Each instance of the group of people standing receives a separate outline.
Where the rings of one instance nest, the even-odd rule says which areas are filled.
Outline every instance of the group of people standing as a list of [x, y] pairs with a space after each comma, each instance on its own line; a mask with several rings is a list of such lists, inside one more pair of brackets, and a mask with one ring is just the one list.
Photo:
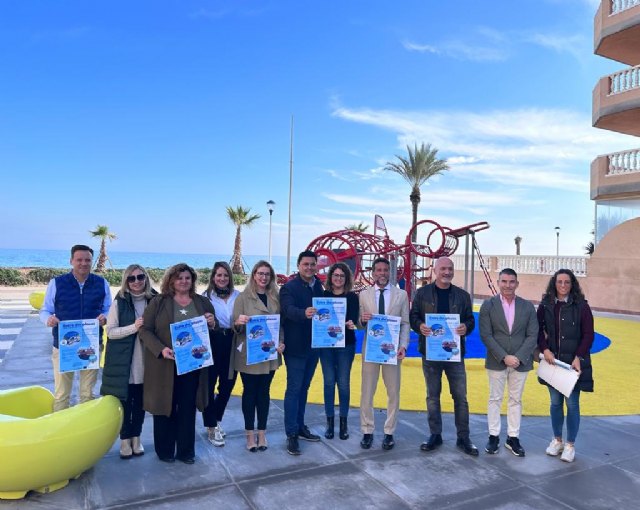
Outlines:
[[[59, 373], [58, 326], [59, 321], [96, 318], [108, 336], [100, 394], [119, 397], [125, 410], [121, 433], [120, 456], [125, 460], [145, 453], [140, 438], [145, 412], [153, 414], [155, 454], [163, 462], [195, 463], [196, 409], [201, 410], [209, 442], [215, 446], [225, 446], [225, 433], [221, 424], [238, 372], [243, 382], [242, 407], [247, 451], [256, 452], [268, 450], [266, 432], [270, 401], [270, 385], [283, 357], [287, 369], [284, 402], [284, 420], [288, 454], [301, 455], [299, 439], [313, 442], [321, 440], [305, 423], [305, 410], [310, 384], [320, 361], [324, 380], [325, 438], [335, 437], [335, 395], [337, 386], [339, 405], [338, 436], [343, 440], [349, 439], [350, 377], [356, 346], [355, 328], [364, 328], [375, 313], [399, 317], [400, 326], [396, 365], [362, 361], [362, 386], [360, 406], [361, 448], [370, 449], [374, 442], [373, 398], [381, 371], [388, 398], [382, 449], [392, 450], [399, 408], [402, 359], [406, 356], [410, 328], [418, 333], [427, 390], [427, 406], [430, 435], [420, 448], [427, 453], [442, 445], [440, 398], [443, 371], [447, 378], [453, 399], [458, 448], [470, 455], [479, 455], [470, 438], [465, 364], [465, 337], [476, 327], [469, 294], [452, 284], [454, 272], [452, 260], [442, 257], [434, 263], [434, 282], [419, 289], [410, 308], [407, 294], [390, 283], [390, 261], [380, 256], [372, 262], [373, 285], [358, 295], [353, 292], [353, 276], [347, 264], [337, 263], [328, 268], [324, 287], [317, 274], [317, 257], [313, 251], [303, 251], [297, 258], [298, 273], [278, 290], [275, 271], [269, 262], [259, 261], [252, 270], [244, 291], [234, 290], [232, 270], [226, 262], [215, 262], [204, 294], [196, 293], [197, 274], [188, 264], [177, 264], [166, 270], [158, 293], [152, 288], [148, 272], [137, 263], [125, 268], [121, 287], [112, 301], [107, 281], [91, 272], [93, 249], [78, 244], [71, 249], [71, 272], [50, 280], [40, 314], [42, 322], [53, 328], [54, 412], [68, 407], [74, 372]], [[507, 447], [517, 456], [525, 456], [518, 437], [523, 387], [537, 347], [547, 363], [563, 360], [580, 373], [580, 379], [569, 399], [550, 386], [553, 439], [546, 452], [572, 462], [580, 418], [579, 391], [593, 391], [589, 353], [593, 338], [593, 318], [575, 277], [569, 270], [559, 270], [552, 278], [536, 315], [533, 305], [516, 296], [517, 276], [513, 270], [503, 269], [498, 279], [499, 295], [484, 302], [480, 312], [480, 334], [487, 348], [486, 366], [490, 385], [488, 453], [498, 453], [501, 407], [505, 384], [509, 390]], [[172, 343], [170, 324], [202, 316], [206, 319], [213, 358], [212, 366], [178, 375]], [[318, 310], [313, 305], [313, 297], [346, 297], [345, 344], [337, 348], [312, 348], [312, 321]], [[460, 337], [462, 356], [459, 362], [431, 361], [426, 356], [426, 338], [433, 333], [424, 320], [428, 313], [459, 314], [460, 324], [454, 332]], [[276, 347], [277, 359], [255, 364], [247, 363], [247, 324], [254, 315], [280, 315], [281, 325]], [[80, 370], [80, 403], [92, 399], [98, 370]], [[567, 438], [563, 441], [564, 402], [567, 406]]]

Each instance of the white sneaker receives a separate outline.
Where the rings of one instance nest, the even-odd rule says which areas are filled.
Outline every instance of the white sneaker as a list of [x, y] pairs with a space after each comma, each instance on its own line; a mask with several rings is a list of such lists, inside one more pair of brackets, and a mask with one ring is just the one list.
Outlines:
[[561, 460], [565, 462], [573, 462], [574, 460], [575, 454], [575, 450], [574, 445], [569, 444], [565, 444], [564, 450], [561, 457]]
[[226, 433], [223, 429], [220, 422], [218, 422], [217, 429], [218, 427], [219, 431], [223, 438], [226, 438]]
[[546, 454], [552, 456], [557, 456], [562, 452], [564, 448], [564, 443], [560, 440], [556, 440], [558, 439], [554, 438], [546, 449]]
[[217, 447], [221, 447], [225, 445], [225, 440], [222, 434], [219, 426], [211, 428], [210, 426], [208, 429], [208, 441], [213, 445]]

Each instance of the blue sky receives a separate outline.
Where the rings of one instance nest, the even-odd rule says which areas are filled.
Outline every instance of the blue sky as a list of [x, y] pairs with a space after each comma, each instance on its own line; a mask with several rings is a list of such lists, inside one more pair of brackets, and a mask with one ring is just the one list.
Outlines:
[[597, 155], [636, 147], [632, 138], [591, 128], [591, 92], [598, 78], [623, 67], [593, 55], [593, 18], [599, 3], [593, 0], [443, 1], [427, 0], [302, 2], [298, 0], [60, 1], [0, 1], [0, 248], [66, 248], [73, 243], [89, 241], [88, 230], [104, 223], [118, 235], [110, 250], [230, 254], [235, 230], [224, 214], [226, 205], [244, 205], [263, 215], [256, 226], [243, 232], [245, 254], [268, 253], [268, 200], [274, 200], [273, 253], [286, 254], [290, 119], [294, 116], [294, 173], [292, 253], [300, 251], [316, 236], [360, 221], [372, 225], [374, 212], [384, 216], [392, 239], [403, 241], [411, 225], [409, 187], [398, 175], [381, 170], [410, 143], [432, 143], [452, 168], [423, 187], [419, 215], [452, 228], [487, 220], [492, 227], [477, 237], [484, 254], [514, 254], [514, 236], [523, 237], [522, 254], [556, 254], [555, 226], [561, 226], [560, 253], [581, 255], [593, 225], [594, 205], [589, 199], [589, 164]]

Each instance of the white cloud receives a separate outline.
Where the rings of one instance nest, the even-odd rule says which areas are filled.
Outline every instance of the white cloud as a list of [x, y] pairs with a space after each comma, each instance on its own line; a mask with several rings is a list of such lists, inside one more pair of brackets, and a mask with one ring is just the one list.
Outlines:
[[402, 43], [403, 47], [409, 51], [442, 55], [460, 60], [466, 60], [478, 62], [505, 61], [510, 55], [503, 45], [493, 47], [488, 45], [481, 45], [467, 42], [460, 40], [452, 40], [440, 43], [436, 45], [416, 43], [405, 39]]
[[406, 40], [402, 42], [403, 47], [409, 51], [414, 51], [424, 53], [430, 53], [437, 54], [441, 52], [433, 46], [424, 44], [420, 44], [414, 43]]

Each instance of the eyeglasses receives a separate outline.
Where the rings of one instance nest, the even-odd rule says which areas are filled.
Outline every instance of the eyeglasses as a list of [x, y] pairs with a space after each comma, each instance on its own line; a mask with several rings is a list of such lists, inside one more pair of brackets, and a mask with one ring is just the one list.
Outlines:
[[255, 274], [259, 277], [269, 277], [271, 276], [270, 272], [256, 272]]
[[126, 281], [129, 283], [134, 283], [136, 280], [142, 282], [140, 281], [144, 281], [146, 279], [146, 275], [144, 274], [139, 274], [137, 275], [131, 275], [127, 276]]
[[345, 274], [333, 273], [332, 277], [342, 279], [343, 279], [347, 276]]

